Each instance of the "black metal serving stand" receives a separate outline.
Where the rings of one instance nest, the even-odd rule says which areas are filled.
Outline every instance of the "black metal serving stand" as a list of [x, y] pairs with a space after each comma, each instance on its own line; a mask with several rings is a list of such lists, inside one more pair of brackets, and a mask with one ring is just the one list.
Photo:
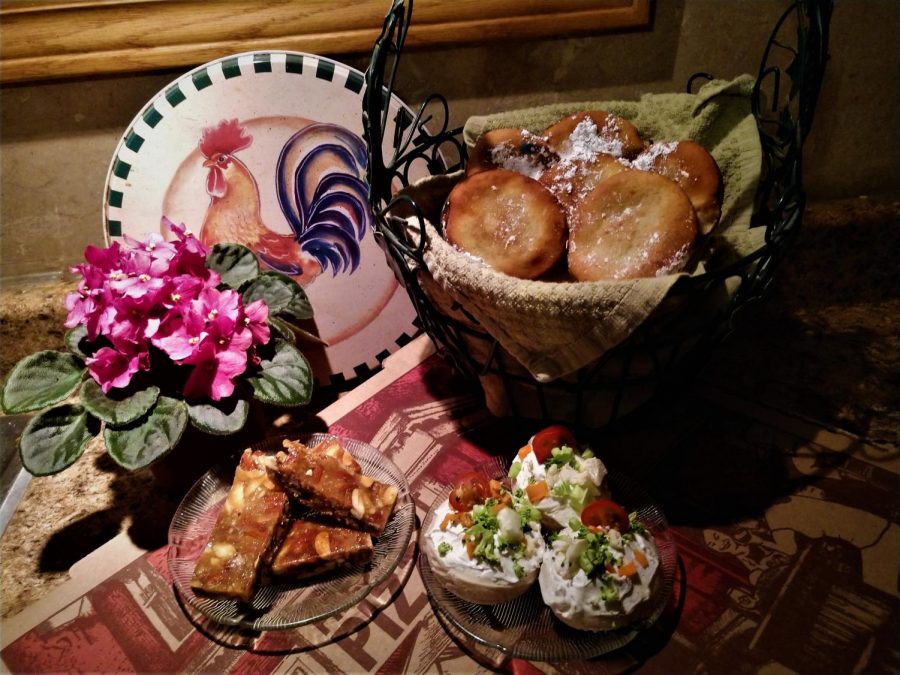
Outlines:
[[[511, 414], [518, 417], [523, 396], [532, 397], [541, 418], [555, 417], [546, 401], [562, 395], [574, 398], [572, 424], [582, 424], [593, 396], [601, 392], [612, 400], [600, 423], [611, 421], [623, 413], [623, 392], [634, 386], [655, 388], [668, 379], [690, 375], [714, 346], [734, 329], [739, 311], [763, 296], [799, 230], [806, 201], [802, 181], [802, 150], [812, 122], [827, 60], [831, 0], [798, 0], [790, 4], [777, 22], [766, 45], [752, 95], [751, 107], [759, 130], [764, 163], [751, 227], [765, 227], [765, 243], [749, 255], [712, 271], [682, 279], [668, 294], [680, 310], [644, 323], [628, 339], [573, 376], [548, 383], [539, 383], [511, 363], [512, 358], [460, 305], [453, 308], [469, 320], [461, 321], [440, 310], [423, 288], [423, 279], [431, 277], [424, 256], [426, 241], [422, 211], [411, 196], [395, 194], [397, 186], [409, 186], [411, 166], [424, 164], [431, 175], [449, 173], [465, 167], [467, 155], [461, 128], [449, 128], [448, 101], [436, 93], [421, 103], [414, 117], [403, 107], [389, 119], [390, 100], [412, 15], [413, 1], [394, 0], [372, 52], [363, 104], [363, 127], [368, 149], [369, 202], [375, 216], [375, 234], [401, 284], [407, 289], [424, 330], [460, 371], [474, 378], [487, 375], [499, 377], [507, 392]], [[702, 317], [691, 309], [703, 305], [706, 298], [718, 292], [726, 279], [741, 279], [727, 303]], [[419, 236], [409, 236], [407, 222], [391, 214], [400, 205], [418, 217]], [[712, 75], [700, 72], [688, 80], [687, 91]], [[393, 123], [393, 137], [384, 143], [389, 121]], [[386, 144], [394, 149], [388, 158], [383, 151]]]

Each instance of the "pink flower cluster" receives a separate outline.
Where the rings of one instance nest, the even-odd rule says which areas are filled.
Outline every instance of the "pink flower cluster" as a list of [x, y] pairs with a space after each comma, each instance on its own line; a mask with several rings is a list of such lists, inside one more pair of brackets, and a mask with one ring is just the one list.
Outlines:
[[116, 242], [104, 250], [90, 245], [85, 250], [85, 263], [71, 268], [82, 277], [78, 290], [66, 296], [67, 328], [85, 325], [89, 342], [105, 337], [105, 344], [86, 360], [88, 371], [104, 392], [127, 386], [137, 372], [150, 370], [150, 346], [166, 354], [175, 364], [193, 367], [186, 380], [183, 393], [186, 398], [209, 397], [217, 401], [233, 394], [236, 378], [247, 369], [248, 359], [255, 358], [254, 347], [269, 342], [268, 307], [262, 299], [244, 306], [240, 294], [232, 289], [219, 290], [220, 275], [206, 267], [207, 248], [183, 227], [163, 219], [175, 236], [172, 242], [153, 234], [144, 242], [125, 236], [126, 247]]

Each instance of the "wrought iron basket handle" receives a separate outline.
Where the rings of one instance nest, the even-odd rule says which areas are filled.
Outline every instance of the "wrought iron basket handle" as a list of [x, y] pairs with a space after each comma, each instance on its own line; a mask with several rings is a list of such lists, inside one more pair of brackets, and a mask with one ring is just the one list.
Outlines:
[[[391, 120], [391, 98], [412, 14], [413, 0], [393, 0], [367, 70], [363, 107], [363, 127], [368, 149], [369, 202], [375, 217], [375, 234], [397, 277], [405, 287], [419, 315], [422, 327], [460, 370], [471, 375], [498, 374], [507, 390], [515, 383], [536, 388], [544, 412], [544, 394], [556, 387], [579, 398], [593, 388], [618, 388], [611, 415], [615, 417], [622, 387], [637, 378], [629, 371], [639, 352], [649, 356], [657, 379], [675, 372], [676, 355], [705, 352], [732, 330], [735, 315], [742, 307], [762, 296], [799, 228], [805, 203], [802, 181], [802, 147], [811, 127], [827, 60], [832, 0], [796, 0], [783, 12], [766, 44], [751, 102], [760, 135], [764, 164], [752, 226], [765, 227], [765, 244], [749, 255], [726, 266], [688, 278], [675, 285], [669, 294], [690, 297], [712, 292], [729, 278], [740, 277], [740, 285], [725, 307], [700, 324], [692, 322], [689, 328], [676, 326], [663, 337], [642, 325], [628, 340], [603, 356], [602, 361], [580, 371], [575, 382], [539, 384], [509, 372], [495, 339], [478, 329], [478, 321], [460, 322], [439, 311], [422, 288], [422, 279], [430, 276], [423, 254], [426, 241], [424, 215], [413, 197], [395, 191], [410, 184], [411, 166], [423, 162], [429, 174], [447, 174], [464, 166], [467, 154], [460, 128], [450, 129], [448, 101], [437, 94], [428, 97], [413, 115], [401, 105]], [[598, 374], [606, 361], [618, 357], [624, 364], [618, 382], [600, 382]], [[471, 357], [473, 339], [487, 343], [489, 356], [481, 362]], [[418, 227], [391, 214], [400, 205]], [[708, 73], [698, 73], [688, 81], [688, 91], [700, 78], [713, 79]], [[393, 138], [384, 139], [390, 121], [394, 123]], [[448, 167], [444, 156], [455, 158]], [[465, 307], [455, 307], [464, 317]], [[694, 359], [681, 359], [690, 366]]]

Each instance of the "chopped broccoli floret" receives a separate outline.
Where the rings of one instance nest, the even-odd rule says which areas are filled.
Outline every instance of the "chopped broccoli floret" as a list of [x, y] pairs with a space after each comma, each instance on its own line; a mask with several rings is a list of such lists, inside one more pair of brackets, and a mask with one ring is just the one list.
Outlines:
[[569, 504], [578, 512], [584, 509], [589, 497], [587, 488], [583, 486], [571, 483], [564, 480], [557, 483], [551, 490], [551, 495], [561, 502], [565, 502]]
[[600, 597], [605, 602], [610, 602], [619, 600], [618, 590], [610, 575], [606, 574], [601, 578], [600, 591]]
[[550, 456], [545, 459], [544, 466], [548, 468], [555, 465], [560, 467], [568, 465], [578, 466], [574, 455], [574, 450], [568, 446], [564, 445], [560, 447], [552, 449]]
[[519, 580], [525, 576], [525, 571], [519, 561], [513, 561], [513, 570]]

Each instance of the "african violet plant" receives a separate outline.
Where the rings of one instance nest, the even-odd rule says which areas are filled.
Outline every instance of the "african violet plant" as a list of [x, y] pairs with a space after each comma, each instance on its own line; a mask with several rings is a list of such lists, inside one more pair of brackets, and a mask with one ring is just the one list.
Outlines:
[[89, 441], [101, 432], [108, 454], [122, 467], [133, 471], [151, 465], [175, 447], [189, 424], [208, 434], [229, 435], [242, 429], [248, 417], [251, 399], [286, 407], [308, 404], [313, 389], [310, 364], [295, 346], [296, 321], [313, 317], [304, 289], [288, 276], [261, 270], [254, 252], [236, 244], [217, 244], [209, 249], [181, 226], [164, 221], [175, 237], [171, 242], [156, 234], [141, 242], [128, 237], [104, 249], [87, 246], [84, 263], [71, 269], [82, 277], [77, 290], [66, 297], [66, 352], [40, 351], [21, 360], [11, 371], [1, 394], [5, 413], [22, 413], [48, 408], [29, 421], [20, 440], [21, 463], [34, 475], [49, 475], [67, 468], [81, 456]]

